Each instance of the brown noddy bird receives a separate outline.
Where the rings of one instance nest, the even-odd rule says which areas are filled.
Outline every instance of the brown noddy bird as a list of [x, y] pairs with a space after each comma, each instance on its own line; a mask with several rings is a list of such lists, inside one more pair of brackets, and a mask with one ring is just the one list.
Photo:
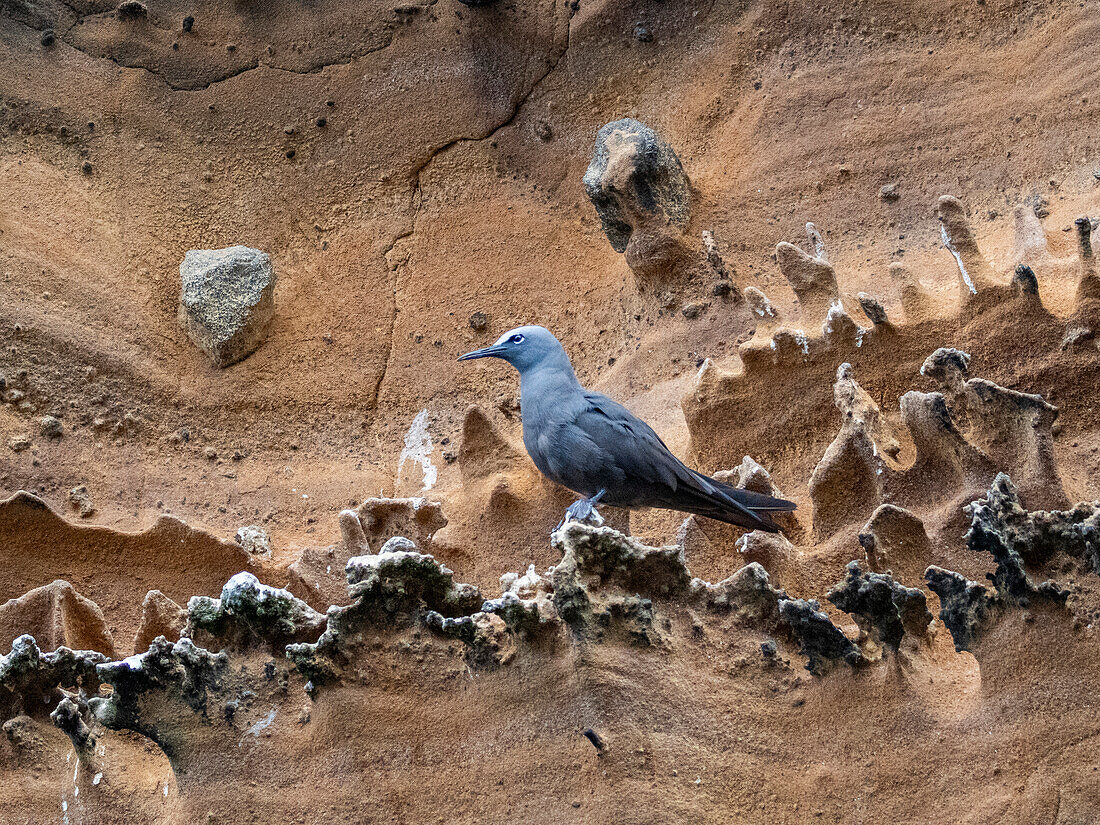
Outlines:
[[622, 508], [655, 507], [696, 514], [752, 530], [780, 531], [769, 514], [797, 509], [793, 502], [733, 487], [691, 469], [675, 457], [651, 427], [609, 397], [584, 388], [577, 379], [564, 348], [551, 332], [541, 326], [527, 325], [505, 332], [493, 345], [459, 356], [460, 361], [491, 357], [504, 359], [520, 373], [521, 409], [524, 446], [535, 464], [546, 477], [584, 496], [568, 508], [562, 522], [592, 519], [603, 522], [594, 506], [599, 502]]

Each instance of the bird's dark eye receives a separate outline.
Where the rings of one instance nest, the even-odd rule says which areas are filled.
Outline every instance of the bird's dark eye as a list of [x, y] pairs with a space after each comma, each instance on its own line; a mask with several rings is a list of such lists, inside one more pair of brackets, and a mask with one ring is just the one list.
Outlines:
[[517, 334], [510, 337], [509, 342], [515, 344], [520, 344], [525, 340], [523, 334]]

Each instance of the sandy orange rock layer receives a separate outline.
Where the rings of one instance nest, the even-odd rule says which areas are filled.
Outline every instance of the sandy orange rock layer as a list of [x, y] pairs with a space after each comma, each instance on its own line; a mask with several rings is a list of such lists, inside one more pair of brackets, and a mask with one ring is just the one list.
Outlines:
[[[1100, 292], [1091, 240], [1097, 211], [1098, 19], [1079, 3], [767, 3], [502, 0], [475, 8], [450, 0], [396, 7], [325, 0], [317, 6], [147, 3], [68, 6], [45, 0], [0, 8], [0, 724], [0, 804], [14, 822], [652, 822], [1087, 822], [1100, 818], [1095, 760], [1100, 430], [1095, 399]], [[540, 478], [520, 446], [514, 375], [452, 360], [524, 322], [544, 322], [564, 341], [583, 381], [629, 404], [685, 459], [738, 485], [798, 501], [783, 536], [763, 536], [672, 513], [606, 513], [614, 530], [575, 526], [548, 538], [571, 496]], [[184, 252], [239, 244], [267, 252], [278, 275], [268, 339], [241, 363], [215, 371], [176, 320]], [[621, 253], [606, 232], [593, 192], [631, 237]], [[660, 146], [656, 165], [635, 150]]]

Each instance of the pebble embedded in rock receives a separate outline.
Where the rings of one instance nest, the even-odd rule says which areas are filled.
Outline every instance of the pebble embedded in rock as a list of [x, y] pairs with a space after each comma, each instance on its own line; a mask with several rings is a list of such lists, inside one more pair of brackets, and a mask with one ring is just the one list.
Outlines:
[[636, 41], [644, 43], [652, 42], [653, 38], [653, 34], [649, 28], [643, 24], [638, 23], [633, 30], [633, 36]]
[[864, 292], [860, 292], [857, 297], [861, 307], [870, 321], [877, 326], [887, 322], [887, 315], [885, 309], [880, 301], [874, 297]]
[[244, 246], [236, 246], [218, 250], [189, 250], [180, 266], [181, 286], [179, 320], [195, 344], [208, 355], [216, 367], [223, 368], [240, 361], [256, 350], [266, 339], [274, 312], [274, 289], [276, 278], [269, 256], [262, 251]]
[[88, 161], [83, 162], [81, 169], [84, 175], [91, 175], [93, 171], [93, 165]]
[[250, 525], [241, 528], [236, 532], [235, 540], [251, 555], [257, 555], [265, 557], [270, 557], [272, 553], [270, 538], [264, 529], [256, 525]]
[[125, 18], [133, 18], [146, 17], [148, 13], [147, 7], [139, 0], [125, 0], [116, 8], [119, 16]]
[[56, 417], [51, 415], [47, 415], [38, 420], [43, 435], [49, 438], [61, 438], [63, 434], [63, 429], [62, 422]]
[[475, 311], [469, 318], [469, 324], [470, 328], [476, 331], [482, 331], [486, 329], [489, 319], [486, 313], [479, 311]]
[[7, 443], [9, 448], [14, 452], [22, 452], [29, 449], [32, 445], [31, 441], [28, 435], [24, 434], [18, 434], [9, 438]]
[[702, 313], [707, 306], [705, 303], [689, 303], [682, 308], [681, 311], [684, 317], [688, 319], [695, 319]]
[[40, 44], [44, 47], [51, 47], [56, 41], [56, 37], [55, 32], [51, 29], [45, 29], [40, 36]]
[[183, 19], [182, 24], [182, 30], [188, 33], [192, 31], [194, 25], [195, 19], [193, 16], [189, 15]]
[[889, 183], [882, 186], [879, 193], [881, 199], [888, 201], [894, 201], [898, 199], [900, 195], [897, 183]]
[[79, 512], [80, 518], [88, 518], [96, 512], [96, 507], [92, 502], [87, 489], [85, 485], [80, 485], [70, 490], [69, 495], [69, 501]]

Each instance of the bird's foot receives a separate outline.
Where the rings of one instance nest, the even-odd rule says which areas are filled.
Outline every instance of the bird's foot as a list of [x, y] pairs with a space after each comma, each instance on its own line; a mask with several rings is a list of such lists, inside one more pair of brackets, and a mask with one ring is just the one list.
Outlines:
[[596, 526], [602, 526], [605, 520], [596, 509], [595, 505], [603, 495], [603, 490], [596, 495], [590, 498], [578, 500], [568, 507], [563, 518], [554, 531], [561, 529], [565, 524], [571, 521], [585, 522], [589, 521]]

